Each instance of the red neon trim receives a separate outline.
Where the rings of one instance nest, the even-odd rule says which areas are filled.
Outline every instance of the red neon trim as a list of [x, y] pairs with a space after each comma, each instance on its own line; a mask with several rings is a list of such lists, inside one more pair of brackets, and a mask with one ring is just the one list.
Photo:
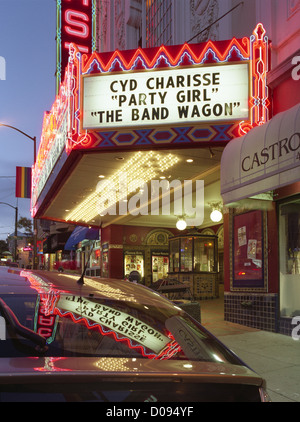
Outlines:
[[[173, 343], [173, 338], [157, 356], [155, 353], [146, 353], [145, 351], [146, 347], [139, 345], [136, 346], [131, 343], [131, 340], [125, 337], [121, 338], [118, 338], [116, 333], [111, 330], [108, 332], [104, 331], [100, 324], [96, 324], [90, 325], [86, 318], [82, 317], [75, 317], [73, 313], [68, 311], [66, 312], [61, 312], [59, 308], [55, 308], [54, 313], [62, 317], [70, 317], [74, 323], [78, 324], [79, 323], [83, 323], [89, 329], [98, 329], [102, 335], [108, 336], [112, 336], [116, 342], [122, 342], [126, 343], [129, 348], [137, 350], [144, 357], [151, 359], [160, 359], [161, 354], [166, 351], [166, 348], [169, 348]], [[168, 336], [171, 337], [170, 333]]]
[[[144, 49], [140, 48], [124, 52], [117, 50], [111, 53], [100, 53], [94, 52], [83, 62], [82, 73], [86, 73], [93, 61], [96, 60], [104, 71], [108, 71], [111, 67], [113, 62], [117, 59], [119, 59], [123, 67], [127, 70], [131, 70], [137, 58], [139, 57], [144, 60], [148, 68], [152, 69], [161, 55], [165, 55], [171, 66], [177, 66], [184, 53], [190, 54], [192, 60], [196, 63], [201, 63], [208, 51], [212, 50], [220, 61], [225, 61], [232, 47], [237, 47], [244, 59], [249, 59], [250, 53], [250, 43], [248, 38], [244, 38], [240, 41], [235, 38], [228, 42], [215, 43], [211, 41], [197, 45], [189, 44], [184, 44], [181, 46], [169, 47], [162, 45], [161, 47], [153, 49]], [[202, 49], [198, 51], [200, 46]], [[180, 47], [179, 51], [176, 50]]]
[[[78, 45], [77, 43], [77, 46], [78, 50], [82, 53], [88, 54], [90, 50], [90, 48], [86, 46]], [[69, 50], [70, 47], [72, 43], [68, 42], [65, 42], [64, 44], [64, 48]]]

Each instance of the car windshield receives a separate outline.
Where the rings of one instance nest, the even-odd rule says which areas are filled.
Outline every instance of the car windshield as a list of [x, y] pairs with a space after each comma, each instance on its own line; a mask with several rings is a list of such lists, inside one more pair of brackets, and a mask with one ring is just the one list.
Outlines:
[[[83, 356], [88, 357], [117, 357], [155, 359], [163, 360], [176, 359], [183, 359], [214, 362], [226, 362], [237, 363], [236, 358], [219, 343], [196, 322], [178, 307], [170, 302], [164, 301], [160, 302], [160, 306], [138, 303], [132, 300], [116, 300], [109, 298], [97, 297], [93, 295], [86, 297], [79, 295], [52, 292], [39, 294], [1, 294], [0, 314], [6, 325], [5, 340], [0, 342], [0, 357], [48, 356], [73, 357]], [[38, 346], [38, 342], [26, 334], [26, 329], [34, 332], [46, 339], [45, 347]], [[24, 327], [25, 332], [18, 332], [7, 317], [8, 310], [14, 315], [18, 325]]]

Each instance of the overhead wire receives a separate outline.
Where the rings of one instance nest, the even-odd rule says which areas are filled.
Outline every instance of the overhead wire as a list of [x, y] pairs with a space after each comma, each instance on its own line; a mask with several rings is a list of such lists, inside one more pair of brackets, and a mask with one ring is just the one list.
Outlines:
[[242, 1], [235, 6], [220, 17], [209, 25], [194, 36], [189, 40], [186, 42], [189, 43], [204, 32], [211, 28], [211, 27], [225, 17], [241, 5], [242, 5], [245, 3]]

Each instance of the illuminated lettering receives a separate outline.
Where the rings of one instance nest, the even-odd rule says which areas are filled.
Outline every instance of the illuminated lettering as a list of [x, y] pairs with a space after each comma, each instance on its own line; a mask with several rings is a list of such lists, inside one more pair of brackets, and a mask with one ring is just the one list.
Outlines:
[[87, 38], [89, 35], [89, 25], [84, 22], [89, 22], [89, 18], [85, 13], [68, 9], [65, 13], [65, 19], [67, 24], [71, 25], [78, 29], [75, 29], [70, 26], [66, 25], [65, 28], [66, 32], [71, 35], [76, 36], [80, 38]]
[[[110, 86], [111, 91], [113, 92], [117, 92], [119, 91], [118, 86], [122, 87], [121, 88], [121, 91], [124, 92], [127, 90], [132, 91], [136, 89], [137, 87], [137, 81], [134, 79], [129, 79], [131, 80], [126, 79], [125, 80], [113, 81]], [[117, 86], [115, 89], [115, 85]]]
[[[89, 53], [90, 50], [89, 47], [84, 46], [76, 44], [76, 45], [78, 49], [81, 53], [87, 53], [85, 54]], [[64, 46], [68, 51], [69, 49], [69, 47], [71, 43], [67, 42], [65, 44], [64, 42]]]
[[45, 338], [47, 338], [51, 337], [52, 333], [52, 329], [51, 328], [41, 327], [37, 330], [37, 333]]
[[42, 325], [51, 326], [53, 325], [55, 321], [55, 317], [53, 316], [49, 317], [39, 316], [38, 323]]
[[57, 89], [64, 75], [64, 72], [69, 60], [69, 50], [71, 44], [75, 44], [81, 54], [86, 54], [91, 53], [95, 40], [95, 35], [93, 30], [94, 26], [95, 12], [95, 7], [96, 0], [62, 0], [57, 5], [59, 18], [58, 19], [59, 25], [57, 29], [57, 45], [59, 54], [57, 64]]
[[[89, 6], [90, 0], [82, 0], [83, 7], [84, 6]], [[65, 1], [71, 2], [74, 0], [66, 0]]]
[[163, 89], [174, 88], [197, 87], [201, 85], [205, 86], [214, 85], [212, 86], [220, 85], [220, 73], [206, 73], [202, 75], [200, 74], [189, 75], [183, 76], [184, 75], [179, 75], [175, 77], [171, 76], [167, 78], [161, 77], [151, 77], [146, 81], [146, 85], [148, 89], [152, 90], [157, 89], [155, 90]]
[[[166, 124], [196, 121], [210, 121], [233, 120], [248, 116], [248, 65], [244, 63], [237, 65], [220, 66], [218, 72], [213, 71], [213, 66], [203, 68], [197, 67], [158, 71], [136, 72], [134, 79], [126, 74], [108, 74], [90, 78], [87, 74], [83, 81], [84, 108], [83, 113], [83, 128], [123, 127], [144, 126], [151, 124]], [[112, 111], [122, 110], [117, 119]], [[236, 85], [235, 80], [238, 80], [240, 84]], [[223, 101], [225, 97], [229, 101]]]

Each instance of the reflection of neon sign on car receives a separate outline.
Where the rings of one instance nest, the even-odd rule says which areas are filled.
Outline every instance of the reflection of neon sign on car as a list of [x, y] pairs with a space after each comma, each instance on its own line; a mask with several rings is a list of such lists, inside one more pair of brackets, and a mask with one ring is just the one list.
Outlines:
[[63, 317], [71, 317], [74, 323], [84, 323], [89, 329], [98, 328], [102, 335], [112, 335], [116, 341], [125, 341], [130, 348], [139, 349], [143, 356], [154, 359], [167, 359], [180, 350], [180, 346], [174, 340], [170, 333], [166, 336], [146, 323], [125, 312], [117, 310], [108, 306], [78, 296], [70, 295], [68, 296], [60, 296], [55, 306], [53, 313]]
[[39, 292], [39, 294], [36, 304], [34, 327], [34, 331], [46, 338], [48, 344], [53, 342], [56, 335], [59, 317], [70, 317], [74, 323], [84, 323], [88, 329], [98, 329], [103, 336], [111, 336], [117, 341], [126, 343], [128, 347], [138, 350], [142, 355], [151, 359], [169, 359], [181, 349], [181, 348], [169, 332], [167, 336], [156, 330], [148, 324], [129, 314], [100, 303], [89, 300], [80, 296], [70, 295], [62, 295], [39, 277], [28, 272], [23, 271], [21, 276], [26, 276], [30, 283], [31, 287]]
[[47, 309], [48, 309], [49, 295], [47, 294], [40, 294], [37, 299], [34, 326], [34, 331], [47, 339], [46, 343], [49, 344], [54, 341], [58, 322], [58, 316], [49, 313]]
[[[0, 268], [0, 315], [9, 326], [0, 343], [0, 368], [1, 376], [0, 401], [45, 401], [100, 401], [105, 402], [128, 401], [206, 401], [267, 401], [264, 381], [202, 327], [177, 306], [150, 289], [120, 280], [99, 280], [86, 279], [95, 283], [95, 287], [75, 283], [68, 277], [56, 273], [12, 271]], [[107, 289], [101, 289], [106, 283]]]
[[51, 306], [51, 302], [55, 301], [57, 296], [60, 292], [52, 288], [49, 284], [44, 282], [40, 277], [34, 275], [29, 272], [25, 271], [21, 271], [20, 275], [27, 278], [29, 282], [31, 287], [39, 293], [37, 299], [35, 308], [34, 327], [34, 331], [45, 338], [46, 338], [46, 343], [49, 344], [54, 341], [56, 333], [58, 321], [58, 316], [54, 315], [48, 311]]

